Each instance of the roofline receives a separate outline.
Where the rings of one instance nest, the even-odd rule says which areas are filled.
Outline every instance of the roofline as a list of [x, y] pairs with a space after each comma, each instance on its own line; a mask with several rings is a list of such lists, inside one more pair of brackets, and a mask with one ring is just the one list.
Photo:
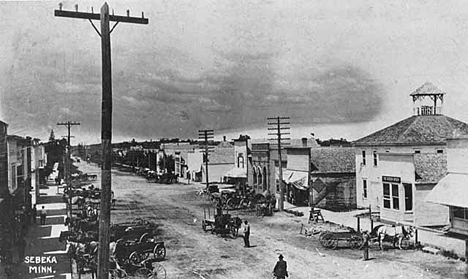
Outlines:
[[428, 143], [386, 143], [382, 144], [374, 143], [367, 143], [369, 144], [363, 143], [358, 143], [354, 142], [352, 146], [355, 147], [377, 147], [396, 146], [446, 146], [446, 142]]

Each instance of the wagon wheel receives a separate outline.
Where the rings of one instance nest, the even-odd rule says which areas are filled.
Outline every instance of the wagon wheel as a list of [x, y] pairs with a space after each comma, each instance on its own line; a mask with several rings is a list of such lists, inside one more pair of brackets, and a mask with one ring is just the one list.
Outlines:
[[143, 243], [148, 241], [147, 240], [151, 237], [150, 233], [146, 232], [148, 233], [144, 233], [143, 236], [142, 234], [139, 240], [139, 243]]
[[142, 260], [142, 256], [137, 252], [135, 251], [130, 254], [129, 259], [130, 263], [135, 264], [133, 265], [137, 265], [141, 263], [143, 259]]
[[337, 240], [332, 233], [326, 233], [321, 236], [320, 242], [324, 247], [329, 248], [335, 249], [337, 246], [338, 242]]
[[162, 245], [157, 243], [153, 250], [154, 258], [161, 260], [165, 258], [166, 254], [166, 248]]
[[207, 229], [207, 226], [205, 220], [203, 220], [202, 223], [202, 228], [206, 233]]
[[238, 235], [238, 228], [234, 226], [231, 226], [230, 228], [232, 237], [236, 238]]
[[128, 276], [125, 270], [121, 269], [111, 269], [113, 270], [109, 270], [109, 272], [110, 278], [114, 279], [115, 278], [126, 278]]
[[227, 208], [231, 208], [229, 209], [235, 208], [235, 206], [233, 198], [229, 198], [226, 202]]
[[153, 272], [151, 276], [147, 278], [156, 279], [165, 279], [166, 277], [166, 272], [165, 268], [161, 265], [159, 264], [155, 264], [155, 265], [152, 272]]
[[359, 249], [362, 245], [364, 240], [363, 240], [362, 236], [358, 235], [353, 235], [349, 240], [350, 247], [353, 249]]
[[152, 278], [149, 276], [152, 276], [153, 272], [151, 270], [144, 267], [140, 268], [134, 273], [133, 278]]

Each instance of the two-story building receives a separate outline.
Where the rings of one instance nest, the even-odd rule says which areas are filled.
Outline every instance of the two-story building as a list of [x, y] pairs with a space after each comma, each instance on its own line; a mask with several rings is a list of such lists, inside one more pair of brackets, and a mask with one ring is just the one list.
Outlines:
[[447, 211], [444, 207], [426, 202], [425, 197], [438, 181], [446, 170], [446, 160], [445, 156], [447, 140], [455, 134], [468, 134], [468, 124], [449, 117], [442, 114], [442, 106], [445, 93], [430, 83], [426, 83], [410, 94], [413, 102], [413, 115], [399, 122], [360, 139], [354, 142], [356, 163], [357, 207], [371, 207], [373, 211], [378, 211], [384, 220], [413, 222], [422, 225], [433, 225], [440, 224], [445, 221], [432, 216], [447, 216]]
[[248, 156], [251, 155], [250, 149], [248, 145], [248, 137], [243, 137], [242, 135], [237, 139], [233, 139], [234, 149], [234, 153], [232, 154], [232, 158], [235, 166], [224, 175], [224, 179], [226, 183], [236, 185], [236, 188], [245, 190], [247, 184], [248, 168]]

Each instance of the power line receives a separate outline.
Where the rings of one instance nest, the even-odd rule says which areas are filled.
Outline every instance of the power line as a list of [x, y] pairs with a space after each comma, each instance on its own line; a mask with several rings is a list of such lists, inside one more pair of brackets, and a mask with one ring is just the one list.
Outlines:
[[209, 183], [208, 168], [209, 156], [210, 148], [208, 144], [208, 140], [214, 138], [214, 131], [212, 130], [199, 130], [199, 139], [202, 139], [204, 142], [205, 147], [204, 156], [205, 167], [206, 179], [206, 186], [208, 189]]
[[290, 140], [290, 138], [285, 138], [281, 136], [286, 135], [290, 135], [290, 133], [283, 130], [290, 130], [289, 124], [290, 126], [289, 117], [283, 117], [277, 116], [279, 117], [271, 117], [266, 119], [273, 122], [268, 122], [269, 127], [268, 128], [269, 131], [276, 131], [276, 133], [268, 133], [268, 135], [277, 136], [269, 140], [276, 140], [278, 148], [279, 172], [279, 182], [280, 192], [279, 203], [278, 207], [279, 211], [284, 211], [284, 202], [285, 186], [283, 182], [282, 163], [282, 156], [281, 152], [282, 148], [282, 145], [286, 145], [289, 143], [282, 142]]
[[[63, 11], [60, 3], [59, 10], [55, 10], [55, 16], [62, 17], [84, 19], [88, 19], [92, 26], [101, 38], [102, 66], [102, 96], [101, 139], [102, 143], [101, 188], [101, 204], [99, 220], [99, 248], [97, 277], [100, 279], [107, 279], [109, 272], [109, 248], [111, 197], [111, 174], [112, 152], [111, 140], [112, 136], [112, 83], [110, 34], [120, 22], [139, 24], [148, 24], [148, 19], [144, 17], [143, 12], [141, 18], [137, 17], [130, 17], [130, 11], [127, 10], [127, 16], [109, 15], [109, 7], [107, 3], [103, 4], [100, 14], [94, 14], [93, 8], [91, 13], [83, 12], [78, 12], [78, 5], [75, 6], [76, 11]], [[101, 26], [100, 32], [91, 20], [100, 20]], [[115, 23], [111, 29], [109, 25], [111, 21]]]
[[65, 179], [67, 187], [69, 191], [68, 196], [69, 194], [69, 209], [68, 213], [70, 218], [72, 217], [72, 198], [73, 194], [72, 193], [72, 189], [70, 181], [70, 171], [71, 173], [70, 166], [70, 154], [71, 142], [70, 144], [71, 138], [70, 131], [72, 126], [76, 126], [80, 125], [80, 123], [67, 121], [68, 122], [60, 122], [56, 124], [59, 125], [66, 126], [68, 130], [67, 141], [67, 149], [65, 161], [65, 169], [64, 167], [65, 173]]

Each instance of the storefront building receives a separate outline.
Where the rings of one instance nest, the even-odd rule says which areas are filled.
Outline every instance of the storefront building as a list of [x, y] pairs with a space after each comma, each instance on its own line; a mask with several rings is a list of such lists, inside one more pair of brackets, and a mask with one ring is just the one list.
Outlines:
[[[468, 134], [468, 124], [446, 116], [442, 114], [442, 106], [445, 93], [430, 83], [425, 83], [410, 95], [413, 102], [413, 116], [358, 140], [354, 142], [356, 166], [357, 207], [371, 207], [373, 211], [380, 212], [383, 219], [398, 221], [409, 221], [421, 224], [444, 223], [447, 215], [442, 207], [430, 205], [425, 201], [425, 197], [442, 177], [446, 167], [444, 163], [447, 143], [447, 139], [457, 133]], [[430, 215], [444, 216], [440, 218], [431, 218]], [[420, 213], [426, 212], [428, 216], [416, 213], [416, 209]]]
[[426, 198], [427, 201], [433, 203], [446, 207], [449, 211], [449, 218], [448, 222], [450, 226], [450, 232], [460, 233], [458, 234], [468, 235], [468, 149], [468, 137], [464, 136], [447, 140], [447, 163], [448, 169], [447, 173], [434, 188]]

